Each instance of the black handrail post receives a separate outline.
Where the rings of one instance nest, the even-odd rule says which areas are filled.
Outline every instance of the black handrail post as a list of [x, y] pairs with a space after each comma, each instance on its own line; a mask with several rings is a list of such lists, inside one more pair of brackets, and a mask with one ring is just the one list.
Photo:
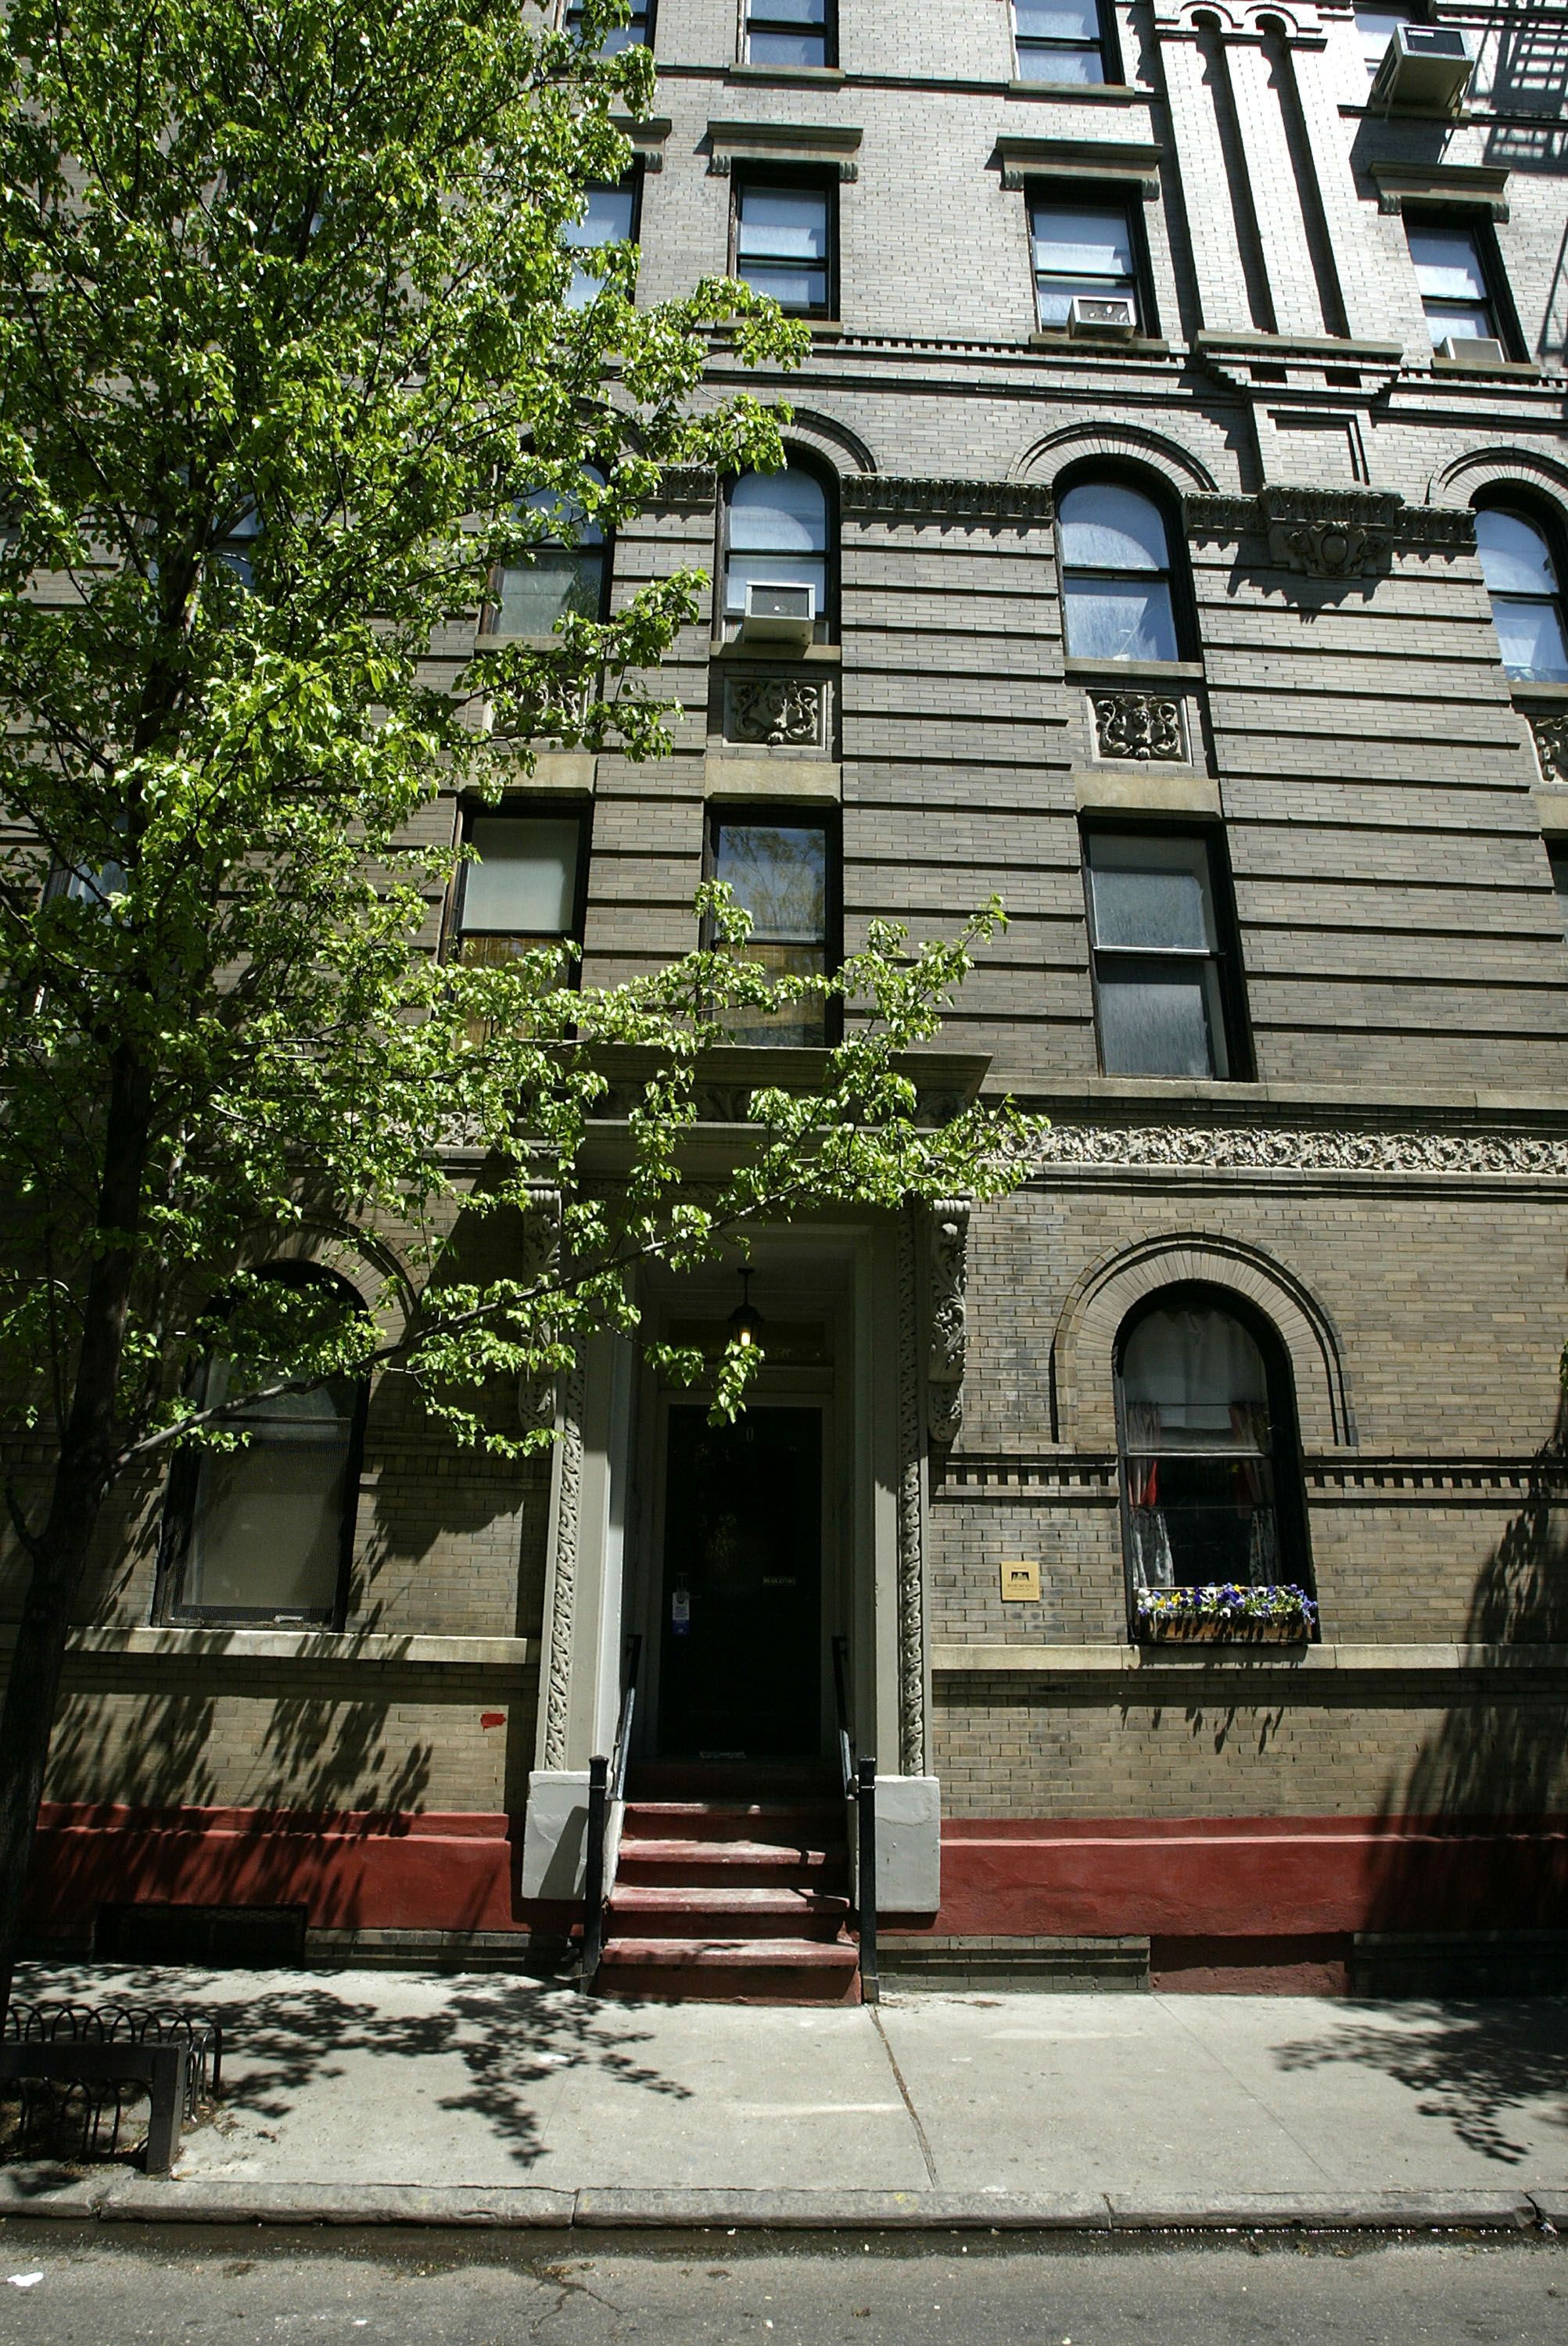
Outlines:
[[860, 1972], [862, 2001], [871, 2004], [880, 2002], [877, 1932], [876, 1759], [872, 1756], [860, 1757], [858, 1770], [858, 1897], [860, 1936]]
[[605, 1897], [605, 1863], [608, 1799], [609, 1760], [602, 1755], [590, 1759], [585, 1855], [581, 1984], [585, 1992], [593, 1989], [602, 1953]]

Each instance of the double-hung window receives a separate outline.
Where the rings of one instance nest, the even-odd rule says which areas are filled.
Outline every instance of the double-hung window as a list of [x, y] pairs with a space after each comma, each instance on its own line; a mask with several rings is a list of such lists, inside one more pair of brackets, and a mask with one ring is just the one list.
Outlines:
[[1483, 507], [1475, 515], [1479, 556], [1507, 674], [1519, 682], [1568, 684], [1568, 638], [1557, 571], [1546, 533], [1524, 514], [1503, 506]]
[[1061, 84], [1101, 84], [1109, 80], [1105, 31], [1098, 0], [1013, 0], [1013, 28], [1018, 78], [1023, 81]]
[[1175, 661], [1179, 656], [1168, 540], [1163, 515], [1151, 498], [1116, 479], [1081, 481], [1062, 495], [1058, 519], [1065, 645], [1070, 658], [1096, 660]]
[[746, 15], [747, 61], [754, 65], [787, 67], [828, 67], [836, 62], [836, 6], [829, 0], [748, 0]]
[[603, 615], [606, 585], [606, 550], [604, 533], [575, 497], [541, 488], [524, 498], [520, 509], [547, 515], [551, 526], [530, 548], [526, 557], [501, 566], [493, 576], [487, 632], [498, 637], [548, 636], [562, 617], [574, 615], [597, 620]]
[[[647, 45], [652, 39], [653, 0], [631, 0], [628, 22], [610, 28], [604, 36], [598, 54], [606, 58], [616, 55], [630, 46]], [[565, 23], [567, 31], [581, 36], [584, 12], [580, 0], [572, 0], [566, 8]]]
[[1106, 830], [1090, 831], [1085, 838], [1085, 872], [1094, 989], [1102, 1066], [1106, 1074], [1224, 1079], [1232, 1074], [1234, 1056], [1227, 1030], [1224, 933], [1213, 851], [1204, 834], [1138, 833]]
[[635, 178], [628, 178], [615, 186], [595, 185], [586, 190], [586, 207], [583, 217], [564, 230], [562, 240], [567, 249], [581, 256], [575, 262], [565, 299], [568, 308], [578, 309], [587, 306], [604, 287], [604, 269], [594, 266], [596, 249], [611, 243], [629, 243], [635, 241], [637, 188]]
[[776, 300], [785, 311], [795, 314], [824, 316], [831, 313], [833, 291], [834, 206], [832, 191], [823, 183], [742, 178], [736, 187], [735, 271], [745, 283]]
[[1132, 301], [1135, 322], [1143, 323], [1134, 232], [1126, 206], [1060, 201], [1041, 197], [1030, 201], [1031, 231], [1039, 324], [1043, 330], [1066, 329], [1074, 298], [1119, 298]]
[[477, 859], [459, 868], [452, 933], [452, 954], [466, 963], [502, 963], [529, 950], [580, 937], [585, 836], [585, 819], [576, 811], [542, 811], [523, 813], [475, 812], [469, 820], [465, 836]]
[[[710, 862], [714, 878], [728, 885], [737, 903], [751, 916], [752, 927], [746, 943], [732, 949], [736, 958], [761, 964], [770, 977], [827, 975], [833, 967], [838, 891], [836, 833], [826, 819], [805, 818], [792, 811], [759, 811], [715, 818]], [[774, 1010], [739, 1006], [725, 1012], [725, 1025], [737, 1041], [773, 1045], [820, 1046], [828, 1040], [830, 1005], [820, 997], [809, 997]]]
[[1406, 222], [1409, 246], [1433, 349], [1451, 338], [1461, 341], [1493, 340], [1506, 343], [1486, 238], [1476, 225], [1410, 219]]
[[737, 628], [746, 616], [748, 586], [808, 585], [812, 588], [816, 640], [830, 640], [834, 624], [833, 563], [829, 497], [821, 480], [802, 466], [791, 464], [771, 474], [748, 471], [737, 476], [726, 502], [722, 622], [725, 628]]

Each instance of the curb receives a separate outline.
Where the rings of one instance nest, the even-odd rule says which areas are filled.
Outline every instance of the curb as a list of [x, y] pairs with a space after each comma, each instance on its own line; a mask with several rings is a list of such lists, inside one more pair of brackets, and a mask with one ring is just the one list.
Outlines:
[[123, 2172], [77, 2178], [55, 2167], [0, 2169], [0, 2218], [249, 2225], [412, 2226], [519, 2230], [960, 2230], [1116, 2234], [1176, 2230], [1568, 2230], [1568, 2189], [1544, 2187], [1534, 2190], [1390, 2190], [1325, 2195], [1264, 2193], [1208, 2198], [1105, 2194], [794, 2189], [750, 2190], [422, 2187], [203, 2180], [159, 2181]]

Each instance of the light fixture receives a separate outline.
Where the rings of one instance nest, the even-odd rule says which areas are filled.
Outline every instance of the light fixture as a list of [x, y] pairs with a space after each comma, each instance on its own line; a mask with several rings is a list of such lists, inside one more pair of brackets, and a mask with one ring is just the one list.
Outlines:
[[741, 1268], [739, 1274], [743, 1288], [743, 1298], [740, 1304], [729, 1317], [728, 1324], [732, 1341], [744, 1349], [759, 1345], [761, 1331], [765, 1324], [763, 1315], [751, 1303], [749, 1297], [749, 1280], [753, 1274], [750, 1266]]

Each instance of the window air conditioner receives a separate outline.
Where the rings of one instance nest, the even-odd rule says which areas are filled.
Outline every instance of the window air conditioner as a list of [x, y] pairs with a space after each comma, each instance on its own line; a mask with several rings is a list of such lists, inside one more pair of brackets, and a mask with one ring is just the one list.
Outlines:
[[1135, 302], [1129, 297], [1092, 297], [1080, 295], [1074, 298], [1069, 309], [1069, 331], [1072, 335], [1105, 340], [1128, 340], [1135, 335], [1138, 324]]
[[1438, 353], [1456, 364], [1479, 370], [1488, 370], [1502, 365], [1505, 361], [1505, 352], [1500, 341], [1490, 337], [1466, 337], [1451, 335], [1443, 339], [1438, 345]]
[[810, 583], [769, 582], [747, 582], [745, 611], [738, 639], [743, 643], [789, 646], [803, 651], [812, 641], [816, 616], [814, 586]]
[[1435, 113], [1455, 112], [1469, 88], [1477, 56], [1472, 36], [1458, 28], [1398, 24], [1371, 84], [1368, 103], [1373, 107], [1398, 107]]

